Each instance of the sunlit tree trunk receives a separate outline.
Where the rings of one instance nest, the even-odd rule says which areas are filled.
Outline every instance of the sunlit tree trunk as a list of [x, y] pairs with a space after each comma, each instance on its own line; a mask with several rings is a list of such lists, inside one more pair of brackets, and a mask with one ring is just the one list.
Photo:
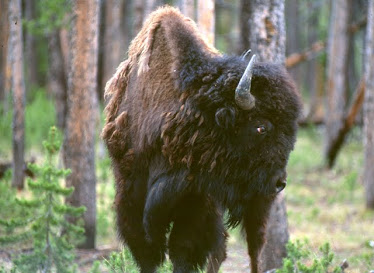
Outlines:
[[211, 0], [198, 0], [197, 13], [197, 22], [199, 29], [203, 35], [211, 44], [214, 44], [215, 35], [215, 1]]
[[49, 65], [48, 76], [48, 89], [50, 94], [54, 94], [55, 101], [56, 115], [57, 125], [59, 129], [64, 130], [65, 128], [67, 112], [67, 78], [65, 69], [66, 67], [64, 58], [61, 47], [61, 43], [60, 39], [59, 30], [55, 30], [49, 34], [48, 41], [48, 61]]
[[20, 189], [24, 187], [24, 118], [25, 96], [25, 88], [23, 62], [23, 42], [22, 27], [21, 4], [21, 0], [11, 0], [9, 3], [9, 13], [10, 35], [10, 57], [12, 72], [13, 109], [13, 172], [12, 185]]
[[368, 7], [368, 15], [365, 51], [365, 75], [366, 89], [364, 103], [364, 178], [364, 183], [366, 191], [366, 206], [370, 209], [374, 209], [374, 167], [373, 169], [374, 161], [374, 0], [369, 0]]
[[75, 190], [73, 194], [67, 201], [71, 204], [77, 206], [84, 205], [87, 209], [83, 217], [86, 240], [80, 247], [85, 248], [95, 248], [96, 220], [96, 193], [95, 189], [96, 185], [95, 166], [95, 124], [97, 117], [97, 95], [96, 91], [97, 83], [98, 30], [99, 0], [93, 0], [91, 1], [73, 1], [73, 5], [72, 9], [74, 13], [71, 34], [70, 48], [71, 52], [71, 58], [68, 91], [68, 112], [66, 124], [64, 147], [64, 161], [66, 167], [71, 169], [72, 173], [67, 178], [67, 186], [74, 186]]
[[347, 87], [346, 71], [347, 71], [348, 58], [349, 32], [348, 34], [349, 20], [349, 16], [351, 9], [352, 0], [342, 0], [338, 1], [332, 1], [332, 5], [328, 43], [327, 55], [328, 57], [326, 94], [327, 94], [327, 105], [325, 120], [326, 124], [324, 153], [326, 161], [329, 167], [332, 167], [334, 163], [333, 157], [334, 151], [332, 148], [332, 142], [336, 138], [343, 121], [343, 117], [345, 112]]
[[[243, 44], [248, 44], [254, 54], [258, 56], [259, 61], [266, 61], [284, 64], [285, 60], [285, 37], [284, 4], [284, 0], [267, 0], [263, 1], [257, 0], [243, 0], [242, 6], [247, 5], [247, 11], [241, 14], [249, 17], [245, 18], [241, 18], [242, 22], [247, 21], [246, 29], [250, 32], [247, 33], [248, 41], [243, 41]], [[272, 207], [267, 228], [266, 241], [260, 260], [260, 264], [263, 271], [280, 267], [282, 263], [282, 259], [287, 255], [285, 246], [289, 238], [286, 208], [283, 192], [276, 199]]]
[[8, 16], [9, 0], [0, 0], [0, 103], [4, 101], [6, 92], [6, 87], [8, 62], [7, 57], [8, 59], [8, 49], [9, 27], [9, 20]]

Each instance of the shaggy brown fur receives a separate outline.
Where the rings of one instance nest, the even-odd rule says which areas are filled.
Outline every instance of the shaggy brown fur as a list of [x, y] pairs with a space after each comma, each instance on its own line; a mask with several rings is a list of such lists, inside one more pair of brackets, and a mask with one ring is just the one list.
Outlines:
[[[155, 272], [156, 267], [164, 260], [166, 248], [174, 266], [174, 272], [191, 272], [204, 266], [209, 256], [209, 272], [216, 272], [226, 256], [225, 244], [226, 234], [222, 219], [223, 210], [227, 208], [229, 217], [227, 224], [233, 227], [241, 222], [246, 232], [252, 272], [258, 272], [257, 260], [264, 241], [265, 227], [269, 210], [276, 193], [283, 189], [286, 176], [285, 170], [289, 154], [294, 145], [300, 104], [294, 84], [282, 67], [273, 64], [261, 63], [254, 66], [251, 92], [256, 97], [256, 107], [248, 112], [243, 110], [235, 104], [234, 93], [247, 64], [242, 58], [223, 56], [202, 38], [193, 22], [171, 7], [164, 7], [151, 14], [140, 32], [130, 46], [128, 59], [121, 63], [112, 79], [107, 83], [105, 94], [109, 101], [106, 110], [107, 120], [102, 133], [111, 157], [116, 180], [116, 199], [117, 221], [120, 236], [130, 248], [142, 272]], [[168, 243], [165, 235], [170, 232]]]

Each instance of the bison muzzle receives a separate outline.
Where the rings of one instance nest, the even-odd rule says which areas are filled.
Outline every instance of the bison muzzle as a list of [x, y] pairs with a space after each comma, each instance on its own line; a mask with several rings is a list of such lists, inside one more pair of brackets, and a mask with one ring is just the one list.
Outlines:
[[[132, 42], [129, 51], [128, 59], [120, 64], [115, 74], [107, 83], [105, 94], [109, 100], [106, 109], [106, 123], [102, 133], [111, 157], [116, 181], [116, 207], [118, 231], [121, 238], [128, 246], [143, 273], [155, 272], [157, 267], [163, 262], [167, 250], [175, 272], [194, 272], [208, 263], [208, 272], [218, 272], [219, 266], [226, 256], [226, 228], [241, 224], [245, 232], [251, 263], [252, 272], [258, 272], [258, 257], [264, 242], [265, 227], [272, 202], [276, 196], [286, 185], [286, 167], [289, 155], [294, 146], [300, 109], [300, 101], [295, 86], [283, 67], [269, 63], [256, 63], [253, 56], [249, 63], [240, 57], [222, 55], [200, 35], [194, 23], [174, 8], [164, 7], [151, 14], [140, 32]], [[227, 220], [223, 220], [224, 211], [227, 211]]]

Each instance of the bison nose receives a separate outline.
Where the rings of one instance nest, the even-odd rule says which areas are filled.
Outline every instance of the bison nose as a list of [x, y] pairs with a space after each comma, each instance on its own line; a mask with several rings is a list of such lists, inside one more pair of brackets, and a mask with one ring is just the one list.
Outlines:
[[277, 195], [279, 193], [285, 188], [287, 183], [285, 179], [279, 179], [276, 183], [276, 191]]

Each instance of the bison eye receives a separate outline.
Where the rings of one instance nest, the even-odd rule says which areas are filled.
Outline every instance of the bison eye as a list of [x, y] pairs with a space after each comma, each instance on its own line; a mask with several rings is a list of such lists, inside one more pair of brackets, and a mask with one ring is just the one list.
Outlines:
[[256, 129], [258, 133], [262, 135], [266, 133], [267, 133], [267, 128], [263, 125], [261, 125], [256, 128]]

